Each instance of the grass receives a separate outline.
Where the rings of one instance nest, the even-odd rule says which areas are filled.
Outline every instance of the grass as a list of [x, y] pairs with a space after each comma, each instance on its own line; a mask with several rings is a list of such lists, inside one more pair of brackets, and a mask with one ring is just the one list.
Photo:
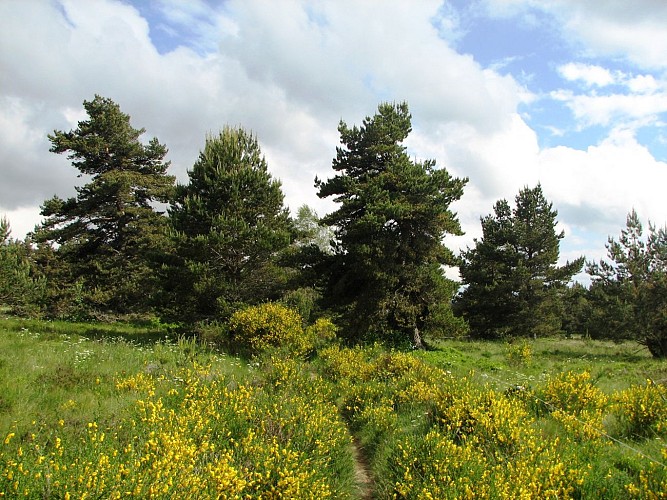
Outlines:
[[241, 360], [233, 359], [198, 348], [194, 342], [170, 337], [167, 333], [151, 328], [120, 324], [112, 325], [39, 321], [10, 318], [2, 320], [0, 334], [0, 406], [0, 432], [15, 424], [19, 429], [34, 421], [54, 421], [62, 418], [73, 423], [92, 421], [102, 415], [114, 415], [131, 403], [131, 398], [116, 395], [113, 382], [119, 376], [141, 372], [150, 372], [155, 375], [172, 370], [195, 357], [202, 362], [219, 361], [229, 375], [243, 378], [248, 374]]
[[[599, 387], [609, 392], [622, 390], [634, 384], [640, 384], [650, 379], [658, 383], [667, 383], [667, 363], [655, 360], [646, 348], [633, 342], [618, 343], [578, 338], [547, 338], [534, 340], [517, 341], [515, 346], [501, 342], [469, 341], [450, 341], [437, 343], [433, 350], [416, 354], [424, 360], [463, 377], [474, 371], [474, 377], [481, 382], [490, 383], [502, 391], [510, 386], [521, 385], [543, 382], [551, 375], [568, 371], [589, 371]], [[512, 351], [523, 345], [527, 345], [530, 352], [526, 357], [512, 356]]]
[[[663, 498], [667, 493], [667, 389], [660, 379], [666, 366], [631, 344], [617, 345], [577, 340], [544, 339], [511, 345], [483, 342], [446, 342], [433, 351], [406, 354], [379, 349], [342, 349], [335, 347], [320, 352], [319, 370], [336, 383], [341, 411], [367, 454], [379, 498], [459, 498], [474, 495], [484, 498]], [[617, 359], [610, 351], [618, 349]], [[646, 384], [647, 377], [657, 382]]]
[[[48, 322], [4, 318], [0, 320], [0, 496], [38, 498], [130, 497], [167, 498], [186, 495], [191, 498], [367, 498], [460, 498], [475, 495], [481, 498], [664, 498], [667, 494], [667, 363], [655, 360], [636, 344], [617, 344], [579, 339], [542, 339], [511, 344], [484, 342], [450, 341], [438, 344], [433, 351], [408, 353], [389, 351], [380, 346], [349, 349], [333, 344], [322, 347], [309, 362], [275, 351], [246, 361], [211, 349], [192, 338], [174, 338], [162, 324], [99, 324]], [[359, 469], [367, 471], [360, 485]]]

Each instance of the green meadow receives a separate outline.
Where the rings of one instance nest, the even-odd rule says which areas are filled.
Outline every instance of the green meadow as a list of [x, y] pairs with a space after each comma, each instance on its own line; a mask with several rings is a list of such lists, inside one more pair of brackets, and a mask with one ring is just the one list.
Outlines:
[[559, 338], [507, 343], [454, 340], [441, 342], [428, 351], [401, 352], [377, 345], [349, 348], [332, 339], [303, 356], [270, 349], [249, 358], [235, 357], [191, 338], [172, 335], [159, 323], [138, 325], [52, 322], [7, 318], [0, 319], [0, 496], [7, 498], [611, 498], [665, 498], [667, 494], [667, 365], [636, 344]]

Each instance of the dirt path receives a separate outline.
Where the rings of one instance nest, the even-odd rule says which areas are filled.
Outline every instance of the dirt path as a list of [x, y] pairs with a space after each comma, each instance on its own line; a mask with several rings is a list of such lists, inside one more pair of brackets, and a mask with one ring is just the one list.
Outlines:
[[360, 487], [360, 498], [363, 500], [372, 500], [374, 497], [374, 484], [370, 470], [370, 465], [360, 443], [357, 438], [353, 438], [353, 450], [355, 461], [355, 478], [357, 483]]

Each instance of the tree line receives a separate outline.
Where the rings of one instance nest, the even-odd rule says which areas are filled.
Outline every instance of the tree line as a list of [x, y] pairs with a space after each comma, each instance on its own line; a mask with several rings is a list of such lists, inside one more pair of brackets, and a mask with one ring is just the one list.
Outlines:
[[[0, 220], [0, 304], [18, 314], [82, 320], [127, 317], [151, 317], [189, 327], [217, 322], [223, 324], [236, 310], [270, 301], [281, 302], [297, 310], [307, 323], [325, 315], [336, 321], [342, 336], [351, 341], [379, 340], [422, 348], [430, 338], [457, 336], [494, 339], [579, 333], [595, 338], [634, 339], [644, 343], [655, 357], [667, 357], [667, 231], [650, 224], [646, 235], [635, 211], [631, 212], [619, 239], [609, 238], [607, 260], [588, 262], [582, 257], [559, 267], [559, 245], [565, 234], [556, 231], [557, 213], [539, 185], [522, 189], [511, 204], [499, 199], [491, 214], [481, 218], [482, 236], [457, 256], [442, 242], [446, 235], [462, 235], [459, 219], [450, 206], [462, 197], [468, 179], [454, 177], [433, 160], [412, 160], [403, 144], [411, 131], [411, 116], [406, 103], [381, 103], [374, 116], [365, 118], [360, 126], [339, 125], [340, 141], [328, 180], [314, 179], [319, 198], [333, 198], [337, 209], [321, 218], [305, 205], [293, 217], [285, 205], [280, 181], [272, 176], [255, 135], [240, 127], [224, 127], [219, 133], [209, 135], [184, 185], [168, 173], [167, 147], [154, 138], [143, 144], [140, 139], [146, 130], [134, 128], [117, 103], [98, 95], [83, 104], [88, 117], [69, 132], [55, 130], [49, 137], [52, 153], [65, 154], [85, 181], [71, 198], [48, 198], [41, 207], [42, 222], [23, 240], [12, 239], [8, 220]], [[589, 288], [571, 281], [585, 266], [592, 279]], [[445, 278], [443, 266], [459, 266], [461, 283]]]

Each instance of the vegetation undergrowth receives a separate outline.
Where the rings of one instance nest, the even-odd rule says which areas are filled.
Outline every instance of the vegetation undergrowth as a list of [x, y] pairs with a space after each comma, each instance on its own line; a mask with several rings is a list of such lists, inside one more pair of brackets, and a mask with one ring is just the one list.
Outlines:
[[[661, 498], [667, 494], [667, 446], [664, 425], [667, 402], [664, 385], [647, 382], [627, 385], [626, 389], [605, 394], [597, 385], [588, 370], [545, 373], [530, 385], [508, 383], [497, 377], [488, 378], [472, 371], [462, 375], [462, 367], [477, 364], [492, 373], [517, 373], [517, 359], [499, 346], [485, 343], [495, 354], [487, 356], [464, 352], [465, 344], [420, 354], [388, 351], [379, 346], [367, 348], [343, 348], [334, 346], [320, 352], [319, 371], [335, 383], [341, 411], [369, 457], [378, 498]], [[530, 363], [532, 355], [519, 357]], [[658, 373], [664, 368], [653, 362]]]
[[[640, 353], [621, 350], [617, 360], [604, 355], [606, 344], [570, 341], [556, 353], [547, 339], [512, 346], [481, 342], [448, 342], [429, 352], [399, 352], [381, 346], [345, 347], [333, 342], [330, 334], [305, 361], [303, 352], [271, 347], [246, 360], [218, 352], [193, 339], [164, 339], [158, 342], [133, 342], [112, 333], [116, 328], [140, 337], [140, 327], [99, 325], [110, 337], [92, 337], [63, 333], [66, 324], [22, 323], [9, 319], [0, 321], [0, 496], [36, 498], [115, 498], [135, 496], [143, 498], [358, 498], [363, 494], [355, 474], [354, 441], [368, 461], [373, 498], [664, 498], [667, 494], [667, 397], [664, 381], [664, 364]], [[85, 325], [72, 324], [70, 331], [85, 331]], [[639, 373], [628, 370], [627, 362], [640, 367]], [[155, 330], [143, 330], [145, 335], [158, 335]]]
[[355, 490], [351, 437], [331, 398], [330, 384], [311, 375], [302, 362], [282, 355], [260, 357], [250, 363], [211, 351], [193, 341], [162, 342], [146, 348], [123, 341], [91, 341], [79, 336], [61, 336], [26, 331], [3, 331], [1, 367], [5, 384], [21, 371], [26, 377], [13, 382], [14, 392], [4, 390], [0, 450], [0, 492], [9, 497], [47, 498], [132, 497], [148, 498], [352, 498]]

